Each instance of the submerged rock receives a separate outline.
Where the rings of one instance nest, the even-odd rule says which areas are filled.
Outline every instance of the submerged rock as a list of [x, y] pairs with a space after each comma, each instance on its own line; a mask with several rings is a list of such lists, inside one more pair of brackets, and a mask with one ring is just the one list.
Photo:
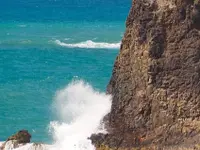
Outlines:
[[133, 0], [132, 6], [126, 24], [126, 31], [124, 36], [119, 54], [115, 62], [112, 77], [107, 89], [108, 93], [113, 95], [112, 108], [110, 114], [107, 115], [105, 119], [109, 134], [105, 136], [100, 135], [100, 137], [94, 136], [92, 140], [94, 144], [101, 144], [113, 148], [151, 147], [153, 145], [154, 149], [172, 149], [187, 148], [195, 149], [200, 142], [200, 4], [200, 0]]

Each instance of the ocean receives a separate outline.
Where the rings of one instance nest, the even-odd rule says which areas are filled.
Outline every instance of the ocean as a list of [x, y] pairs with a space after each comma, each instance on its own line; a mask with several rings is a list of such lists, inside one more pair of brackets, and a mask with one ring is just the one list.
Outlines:
[[[103, 129], [99, 129], [99, 125], [102, 118], [105, 114], [109, 112], [111, 103], [111, 96], [105, 94], [106, 87], [110, 79], [115, 58], [119, 52], [120, 42], [125, 30], [125, 21], [131, 5], [131, 0], [37, 0], [1, 0], [0, 11], [0, 105], [0, 141], [5, 141], [9, 136], [22, 129], [26, 129], [32, 134], [32, 142], [39, 142], [51, 144], [59, 143], [59, 145], [66, 144], [69, 140], [77, 142], [82, 146], [89, 141], [84, 139], [92, 133]], [[73, 150], [74, 143], [70, 141], [71, 145], [71, 150]], [[61, 149], [70, 148], [63, 145]]]

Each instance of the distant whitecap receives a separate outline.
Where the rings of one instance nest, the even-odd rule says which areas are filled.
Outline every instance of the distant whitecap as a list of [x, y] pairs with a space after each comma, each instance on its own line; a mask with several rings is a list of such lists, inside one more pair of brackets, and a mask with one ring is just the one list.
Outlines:
[[19, 25], [18, 26], [22, 28], [24, 28], [28, 26], [24, 24], [23, 24]]
[[70, 44], [62, 42], [59, 40], [55, 40], [55, 42], [56, 44], [64, 47], [73, 48], [84, 48], [97, 49], [95, 48], [102, 49], [119, 49], [121, 44], [120, 42], [116, 43], [112, 43], [98, 42], [94, 42], [90, 40], [84, 42], [76, 43], [68, 43]]

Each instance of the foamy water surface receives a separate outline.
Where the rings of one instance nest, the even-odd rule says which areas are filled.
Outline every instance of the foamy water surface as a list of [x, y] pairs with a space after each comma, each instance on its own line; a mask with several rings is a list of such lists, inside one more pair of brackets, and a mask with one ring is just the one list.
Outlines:
[[[91, 142], [88, 138], [94, 133], [104, 133], [107, 131], [103, 128], [103, 124], [102, 120], [105, 115], [110, 112], [111, 104], [111, 96], [104, 93], [99, 92], [93, 89], [91, 85], [81, 80], [76, 80], [78, 81], [73, 81], [67, 86], [64, 89], [60, 90], [56, 93], [55, 100], [52, 105], [57, 113], [58, 119], [60, 121], [54, 121], [50, 122], [49, 126], [50, 132], [52, 132], [53, 137], [54, 141], [51, 145], [44, 145], [26, 144], [26, 145], [15, 149], [18, 150], [67, 150], [94, 150], [95, 148], [91, 143]], [[6, 144], [5, 150], [13, 149], [13, 144]]]

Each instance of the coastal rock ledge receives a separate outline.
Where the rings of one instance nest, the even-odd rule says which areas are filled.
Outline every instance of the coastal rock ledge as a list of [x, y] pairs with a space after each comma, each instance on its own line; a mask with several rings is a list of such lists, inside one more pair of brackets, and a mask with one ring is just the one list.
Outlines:
[[115, 63], [111, 80], [107, 88], [107, 92], [113, 95], [112, 108], [110, 113], [104, 119], [109, 134], [92, 135], [91, 139], [98, 149], [168, 149], [172, 150], [185, 149], [200, 149], [200, 0], [133, 0], [132, 5], [126, 24], [126, 31], [122, 43], [120, 51]]

